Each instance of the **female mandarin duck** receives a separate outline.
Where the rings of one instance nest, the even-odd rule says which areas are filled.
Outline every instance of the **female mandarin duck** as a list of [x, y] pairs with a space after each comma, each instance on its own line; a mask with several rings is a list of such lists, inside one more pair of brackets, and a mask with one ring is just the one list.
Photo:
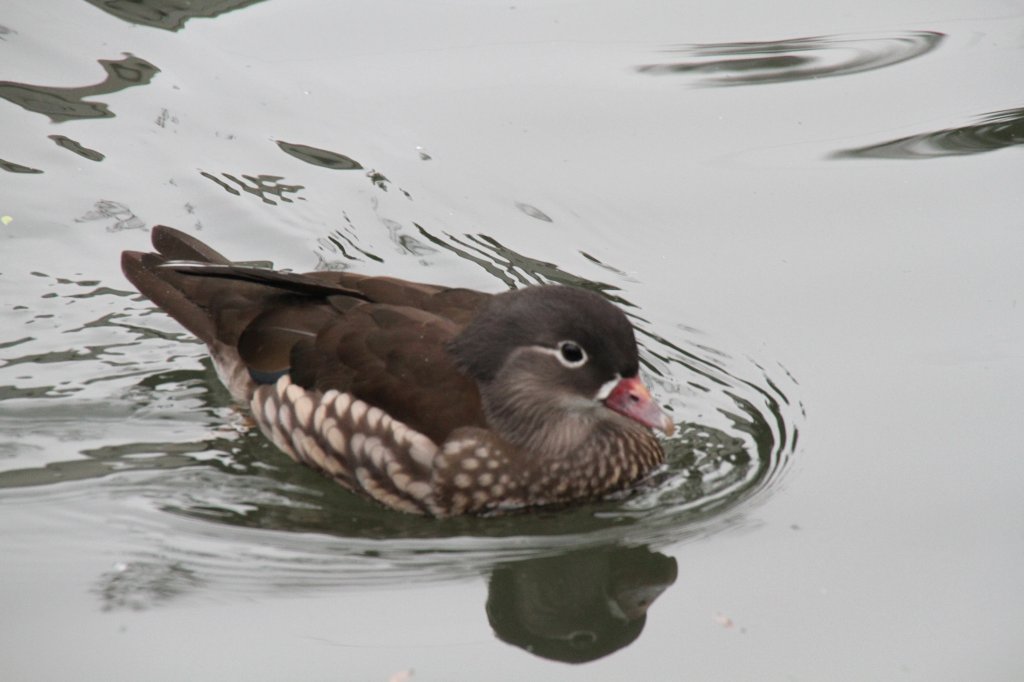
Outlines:
[[288, 273], [236, 265], [200, 241], [165, 225], [151, 231], [156, 253], [124, 252], [122, 270], [136, 288], [209, 346], [219, 377], [237, 399], [247, 401], [263, 433], [292, 458], [327, 475], [346, 488], [396, 510], [439, 517], [500, 512], [527, 507], [589, 500], [628, 487], [665, 460], [652, 427], [671, 435], [674, 426], [638, 378], [638, 353], [633, 328], [622, 311], [595, 293], [564, 286], [538, 286], [496, 294], [342, 272]]

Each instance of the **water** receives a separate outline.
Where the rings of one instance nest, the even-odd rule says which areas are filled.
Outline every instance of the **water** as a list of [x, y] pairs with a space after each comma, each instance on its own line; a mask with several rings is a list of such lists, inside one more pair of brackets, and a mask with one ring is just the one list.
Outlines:
[[[154, 3], [107, 10], [83, 2], [14, 3], [0, 20], [0, 321], [0, 670], [7, 679], [393, 679], [837, 679], [1006, 680], [1019, 678], [1024, 597], [1017, 583], [1024, 562], [1020, 403], [1024, 395], [1019, 77], [1024, 9], [1020, 2], [710, 8], [673, 3], [347, 3], [265, 2], [182, 9]], [[346, 268], [491, 290], [553, 280], [593, 288], [621, 304], [639, 328], [645, 377], [682, 428], [666, 445], [670, 464], [635, 495], [567, 511], [439, 523], [382, 511], [294, 464], [263, 441], [218, 383], [199, 344], [130, 289], [117, 268], [121, 249], [145, 249], [155, 222], [190, 230], [232, 257], [297, 269]]]

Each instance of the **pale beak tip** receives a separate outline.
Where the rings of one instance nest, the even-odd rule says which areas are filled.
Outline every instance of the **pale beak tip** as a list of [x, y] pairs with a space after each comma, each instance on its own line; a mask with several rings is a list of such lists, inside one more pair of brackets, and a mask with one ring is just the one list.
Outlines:
[[675, 424], [668, 415], [663, 415], [662, 418], [661, 423], [658, 427], [667, 437], [671, 437], [674, 433], [676, 429], [676, 425]]

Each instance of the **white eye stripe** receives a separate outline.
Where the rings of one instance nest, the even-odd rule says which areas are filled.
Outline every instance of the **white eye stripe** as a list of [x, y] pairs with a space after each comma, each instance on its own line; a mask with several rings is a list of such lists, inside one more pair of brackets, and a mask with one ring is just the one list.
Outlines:
[[600, 402], [606, 400], [611, 393], [622, 379], [620, 374], [616, 373], [614, 378], [603, 384], [599, 389], [595, 395], [594, 400]]
[[[544, 346], [532, 346], [531, 348], [535, 351], [554, 356], [564, 366], [568, 368], [573, 369], [581, 367], [589, 361], [589, 357], [584, 349], [575, 342], [567, 340], [559, 342], [557, 348], [552, 348]], [[567, 353], [571, 357], [579, 356], [578, 359], [567, 359]]]

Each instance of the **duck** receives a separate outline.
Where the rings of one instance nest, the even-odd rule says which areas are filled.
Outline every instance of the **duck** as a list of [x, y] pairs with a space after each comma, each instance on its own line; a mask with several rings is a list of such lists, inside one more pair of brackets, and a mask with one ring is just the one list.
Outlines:
[[331, 478], [342, 487], [392, 510], [440, 518], [468, 515], [484, 516], [593, 501], [630, 489], [665, 462], [664, 450], [654, 430], [672, 435], [674, 424], [639, 377], [640, 362], [634, 328], [623, 311], [598, 293], [573, 286], [546, 284], [493, 293], [344, 271], [289, 272], [234, 263], [197, 238], [167, 225], [151, 229], [152, 252], [124, 251], [121, 260], [123, 273], [136, 289], [206, 345], [218, 376], [236, 400], [247, 405], [262, 433], [292, 459]]

